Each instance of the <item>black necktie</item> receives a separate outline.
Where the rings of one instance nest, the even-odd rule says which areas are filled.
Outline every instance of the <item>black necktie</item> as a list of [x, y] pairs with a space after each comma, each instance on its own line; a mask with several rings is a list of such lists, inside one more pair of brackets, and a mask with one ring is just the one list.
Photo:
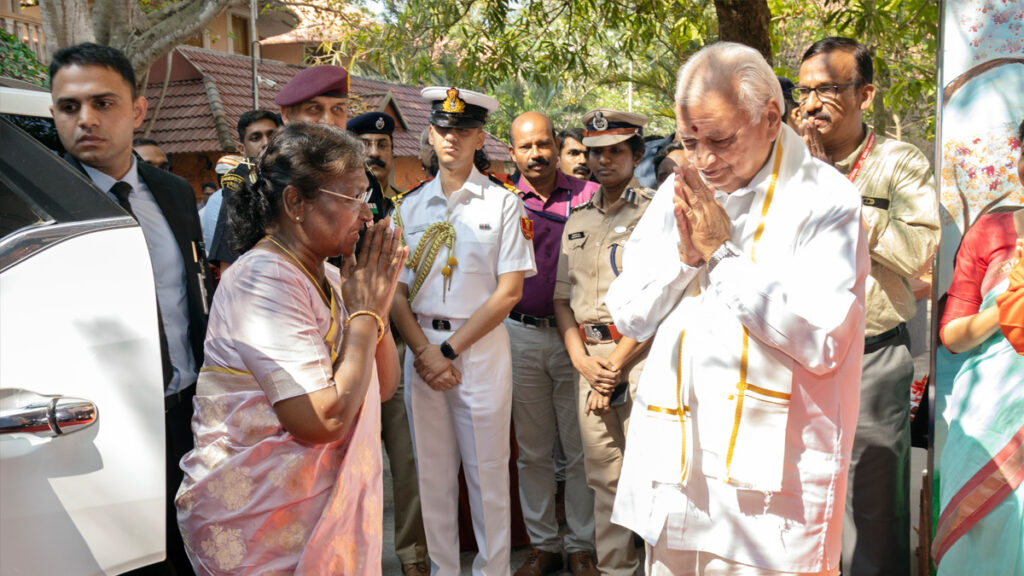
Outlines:
[[[157, 307], [158, 317], [158, 328], [165, 388], [169, 384], [173, 376], [173, 369], [170, 357], [168, 344], [162, 318], [162, 314], [158, 303]], [[132, 185], [126, 182], [118, 181], [111, 186], [110, 191], [116, 198], [121, 207], [124, 209], [134, 218], [136, 218], [129, 201], [129, 195], [132, 190]]]
[[131, 184], [123, 181], [119, 181], [114, 183], [110, 190], [110, 191], [116, 198], [121, 207], [134, 217], [135, 217], [129, 199], [129, 195], [132, 190]]

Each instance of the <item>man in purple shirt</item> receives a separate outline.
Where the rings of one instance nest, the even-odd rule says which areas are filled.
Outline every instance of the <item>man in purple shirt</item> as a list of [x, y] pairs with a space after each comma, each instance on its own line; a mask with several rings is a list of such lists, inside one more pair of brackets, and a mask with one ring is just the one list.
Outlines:
[[[565, 175], [558, 170], [558, 143], [550, 119], [538, 112], [527, 112], [514, 119], [510, 129], [510, 154], [520, 174], [515, 184], [532, 225], [537, 274], [525, 280], [522, 298], [505, 321], [511, 340], [513, 363], [513, 398], [512, 413], [518, 447], [519, 490], [525, 523], [533, 548], [514, 576], [540, 576], [562, 569], [562, 551], [566, 552], [573, 575], [597, 576], [598, 572], [593, 562], [593, 494], [586, 481], [576, 408], [576, 374], [554, 320], [553, 296], [563, 229], [571, 208], [588, 202], [598, 185]], [[563, 543], [555, 513], [556, 487], [553, 460], [553, 437], [560, 442], [567, 461], [565, 499], [567, 530]]]

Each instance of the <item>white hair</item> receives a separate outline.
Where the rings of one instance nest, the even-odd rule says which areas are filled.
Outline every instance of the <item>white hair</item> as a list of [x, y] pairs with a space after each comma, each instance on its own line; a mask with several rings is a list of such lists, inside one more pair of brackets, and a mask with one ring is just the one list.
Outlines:
[[718, 90], [734, 96], [734, 101], [747, 113], [751, 123], [759, 123], [766, 105], [773, 99], [781, 116], [783, 112], [783, 93], [777, 76], [761, 54], [753, 48], [734, 42], [719, 42], [703, 48], [688, 59], [679, 70], [675, 98], [676, 105], [685, 110], [692, 103], [699, 102], [707, 93]]

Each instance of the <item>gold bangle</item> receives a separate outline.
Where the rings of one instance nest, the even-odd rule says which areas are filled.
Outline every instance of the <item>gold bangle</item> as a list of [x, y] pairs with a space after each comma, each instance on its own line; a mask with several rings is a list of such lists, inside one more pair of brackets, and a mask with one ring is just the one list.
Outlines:
[[377, 344], [379, 344], [385, 333], [385, 326], [384, 322], [380, 316], [371, 310], [358, 310], [358, 311], [351, 313], [345, 321], [343, 327], [347, 329], [352, 319], [360, 315], [370, 316], [376, 320], [378, 329]]

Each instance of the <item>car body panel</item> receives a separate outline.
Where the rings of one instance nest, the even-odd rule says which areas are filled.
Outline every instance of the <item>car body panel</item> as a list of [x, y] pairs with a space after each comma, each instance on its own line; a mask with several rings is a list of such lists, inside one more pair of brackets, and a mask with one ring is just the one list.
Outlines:
[[[22, 389], [38, 394], [71, 396], [92, 401], [98, 408], [99, 420], [88, 428], [64, 436], [41, 438], [26, 434], [0, 435], [0, 574], [72, 574], [101, 573], [144, 565], [161, 559], [164, 551], [164, 438], [162, 381], [155, 298], [151, 271], [123, 263], [149, 260], [140, 227], [107, 230], [81, 235], [51, 247], [3, 272], [0, 282], [0, 411], [16, 407], [5, 405], [11, 390]], [[92, 557], [95, 571], [85, 571], [81, 556]]]
[[[152, 267], [143, 232], [136, 222], [73, 167], [8, 122], [0, 119], [0, 266], [0, 420], [6, 433], [0, 434], [0, 575], [57, 574], [70, 576], [119, 573], [159, 561], [165, 557], [165, 479], [164, 402], [157, 306]], [[19, 410], [51, 397], [68, 397], [90, 402], [96, 407], [87, 424], [62, 430], [55, 416], [28, 425]]]

